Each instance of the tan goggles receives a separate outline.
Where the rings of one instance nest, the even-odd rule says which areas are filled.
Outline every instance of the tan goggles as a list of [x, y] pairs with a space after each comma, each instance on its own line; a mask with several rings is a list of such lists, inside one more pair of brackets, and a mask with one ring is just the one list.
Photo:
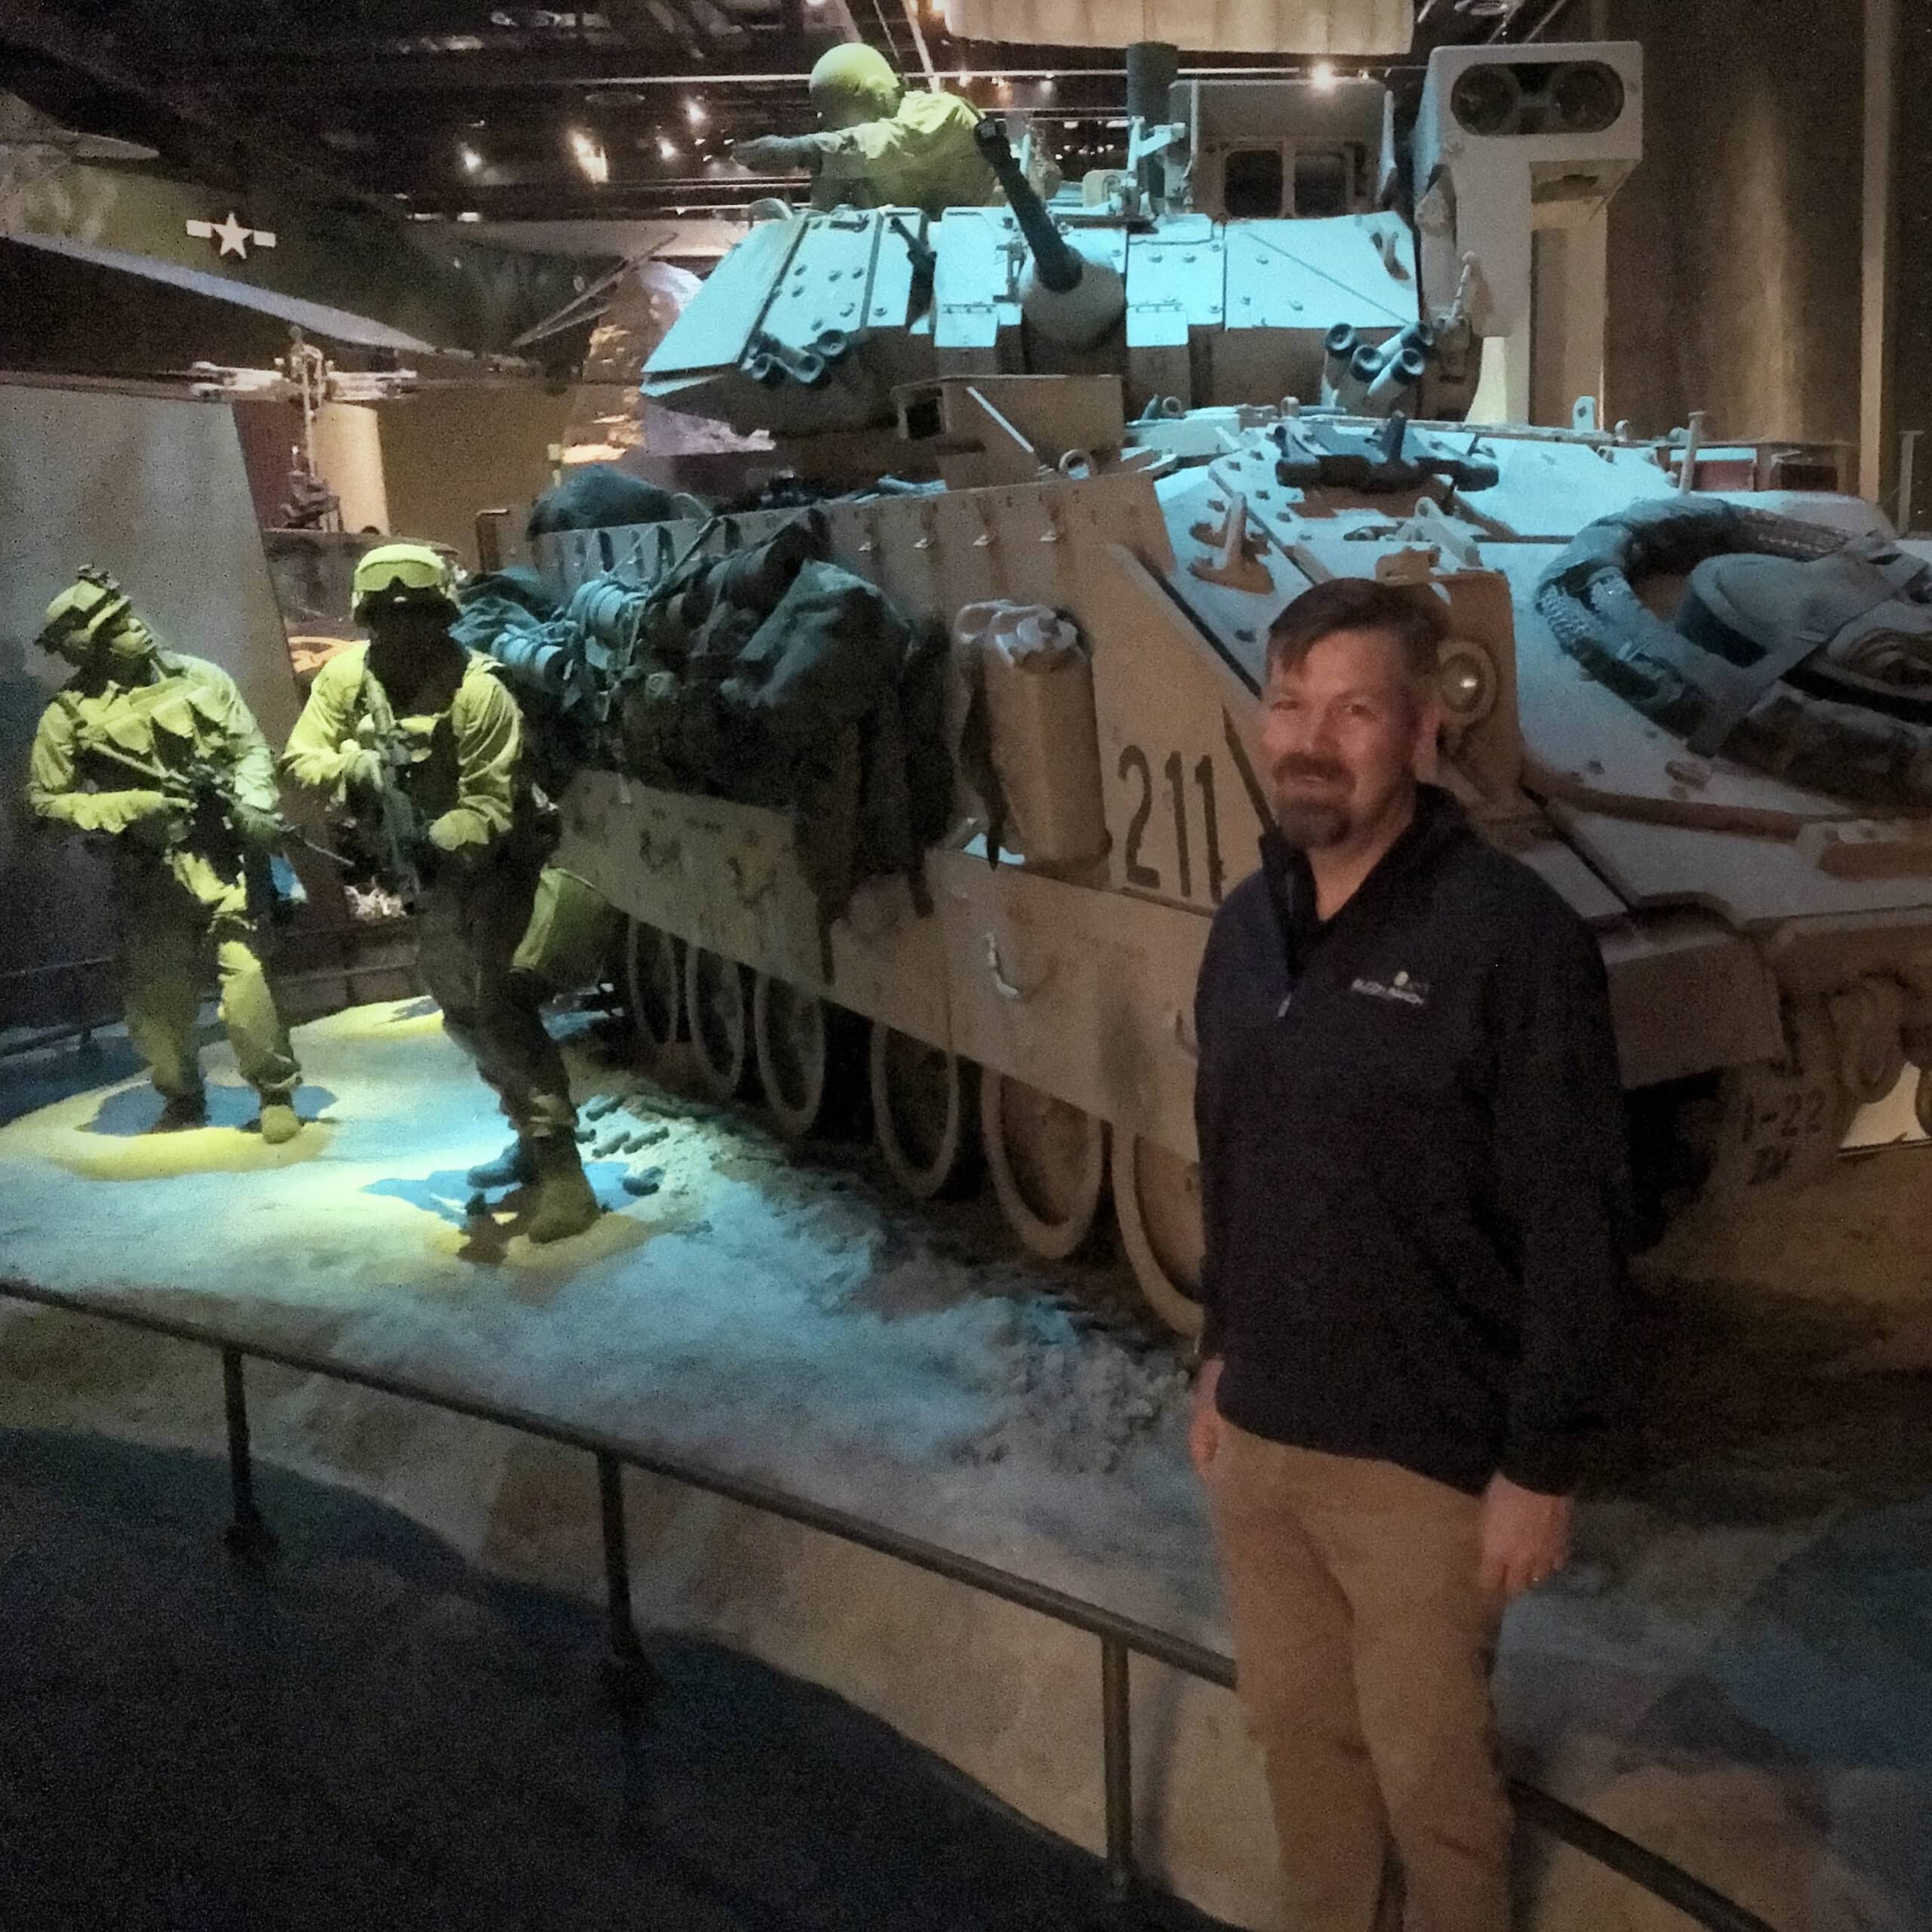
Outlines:
[[405, 564], [383, 566], [380, 576], [361, 580], [355, 594], [363, 598], [431, 593], [448, 595], [448, 580], [441, 565]]
[[358, 599], [432, 594], [448, 597], [452, 582], [450, 567], [440, 554], [426, 547], [411, 545], [374, 549], [363, 555], [355, 573], [355, 594]]

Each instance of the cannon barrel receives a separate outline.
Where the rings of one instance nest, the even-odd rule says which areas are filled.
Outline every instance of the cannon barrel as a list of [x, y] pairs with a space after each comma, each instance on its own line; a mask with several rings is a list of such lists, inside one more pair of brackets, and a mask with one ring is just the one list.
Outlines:
[[990, 115], [980, 120], [973, 134], [980, 152], [998, 181], [1032, 255], [1036, 280], [1041, 287], [1056, 294], [1069, 294], [1081, 281], [1086, 264], [1059, 231], [1011, 150], [1001, 124]]

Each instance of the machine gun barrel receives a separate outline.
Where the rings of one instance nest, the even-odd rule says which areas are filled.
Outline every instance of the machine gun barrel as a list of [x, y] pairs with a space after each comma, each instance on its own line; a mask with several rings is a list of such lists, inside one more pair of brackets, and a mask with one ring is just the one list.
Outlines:
[[974, 138], [981, 155], [997, 178], [1032, 255], [1036, 280], [1041, 287], [1055, 294], [1068, 294], [1080, 285], [1088, 266], [1062, 235], [1011, 150], [1001, 123], [990, 116], [982, 118], [974, 129]]
[[1124, 285], [1119, 270], [1084, 257], [1063, 235], [1011, 151], [1001, 124], [989, 117], [976, 124], [975, 143], [1005, 191], [1011, 209], [1031, 252], [1031, 265], [1023, 277], [1020, 301], [1029, 326], [1042, 336], [1080, 352], [1095, 348], [1118, 324], [1125, 309]]

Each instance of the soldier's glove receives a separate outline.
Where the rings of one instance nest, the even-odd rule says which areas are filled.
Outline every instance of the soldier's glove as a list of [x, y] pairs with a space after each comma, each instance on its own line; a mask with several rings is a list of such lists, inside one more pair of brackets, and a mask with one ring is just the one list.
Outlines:
[[461, 869], [475, 865], [490, 848], [487, 831], [475, 813], [457, 808], [434, 819], [426, 829], [432, 863], [446, 860]]
[[344, 797], [352, 799], [365, 798], [380, 792], [384, 782], [384, 764], [380, 753], [372, 746], [357, 743], [346, 750], [339, 782]]
[[100, 814], [100, 830], [125, 832], [132, 843], [152, 851], [165, 851], [185, 829], [189, 812], [182, 801], [158, 791], [137, 789], [106, 795], [100, 801], [106, 808]]
[[737, 141], [731, 146], [734, 158], [755, 172], [780, 173], [815, 170], [819, 154], [818, 143], [811, 137], [770, 135]]

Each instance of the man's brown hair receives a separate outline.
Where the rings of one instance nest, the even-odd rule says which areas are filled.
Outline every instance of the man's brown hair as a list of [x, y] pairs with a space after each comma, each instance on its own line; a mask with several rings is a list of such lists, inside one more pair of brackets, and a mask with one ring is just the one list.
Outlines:
[[1376, 632], [1391, 637], [1400, 649], [1410, 682], [1419, 690], [1433, 690], [1437, 675], [1438, 651], [1447, 634], [1447, 614], [1436, 597], [1362, 577], [1338, 577], [1315, 585], [1288, 603], [1269, 628], [1266, 666], [1269, 675], [1299, 663], [1315, 643], [1344, 630]]

